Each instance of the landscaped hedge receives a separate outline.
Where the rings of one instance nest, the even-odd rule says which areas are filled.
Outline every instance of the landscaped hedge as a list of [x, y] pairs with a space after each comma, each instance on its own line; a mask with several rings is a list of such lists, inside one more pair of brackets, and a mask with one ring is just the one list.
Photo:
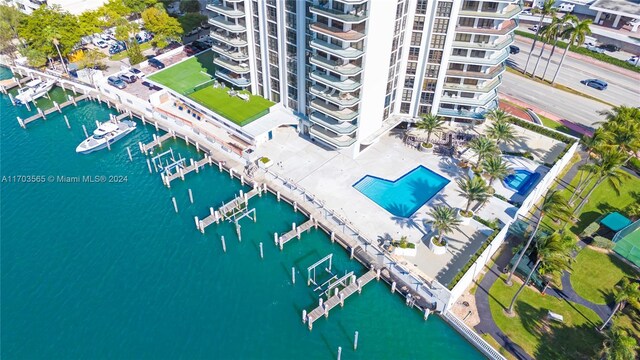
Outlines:
[[611, 249], [615, 246], [614, 242], [604, 237], [600, 236], [594, 236], [592, 245], [599, 248], [606, 249]]
[[524, 157], [530, 160], [534, 160], [534, 159], [533, 155], [529, 152], [511, 152], [505, 151], [501, 153], [505, 155]]
[[[640, 72], [640, 68], [627, 62], [608, 55], [603, 53], [597, 53], [586, 48], [581, 46], [571, 46], [570, 51], [594, 58], [595, 59], [614, 65], [637, 72]], [[523, 36], [534, 40], [535, 34], [518, 30], [515, 30], [516, 35]], [[562, 41], [558, 41], [557, 46], [559, 48], [564, 49], [567, 47], [567, 43]]]
[[455, 286], [466, 273], [482, 253], [489, 245], [497, 235], [500, 232], [499, 221], [500, 220], [488, 221], [477, 216], [473, 216], [475, 220], [494, 230], [491, 235], [484, 241], [482, 245], [450, 282], [447, 287], [451, 291]]
[[516, 202], [509, 199], [499, 194], [495, 193], [494, 192], [493, 196], [506, 202], [514, 206], [519, 207], [522, 205], [520, 202]]
[[575, 141], [574, 139], [556, 131], [551, 130], [542, 126], [537, 125], [533, 123], [513, 117], [508, 117], [509, 121], [516, 125], [552, 138], [559, 141], [569, 144], [573, 143]]

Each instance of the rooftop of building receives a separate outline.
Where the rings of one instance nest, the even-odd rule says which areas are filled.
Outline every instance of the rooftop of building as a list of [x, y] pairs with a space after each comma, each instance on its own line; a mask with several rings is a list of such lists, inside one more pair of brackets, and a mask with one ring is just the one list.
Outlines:
[[593, 10], [603, 11], [619, 15], [632, 17], [636, 18], [640, 18], [640, 0], [596, 0], [589, 8]]

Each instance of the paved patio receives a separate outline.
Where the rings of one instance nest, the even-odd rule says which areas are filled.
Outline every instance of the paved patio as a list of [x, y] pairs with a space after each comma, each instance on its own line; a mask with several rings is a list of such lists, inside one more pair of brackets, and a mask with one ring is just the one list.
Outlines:
[[[289, 179], [324, 201], [327, 207], [336, 211], [347, 219], [365, 236], [372, 241], [390, 239], [399, 239], [402, 235], [417, 244], [418, 256], [405, 258], [407, 265], [414, 265], [429, 278], [437, 278], [444, 283], [448, 282], [468, 260], [472, 253], [476, 251], [490, 232], [487, 228], [474, 221], [450, 236], [450, 243], [447, 254], [440, 256], [434, 255], [427, 247], [426, 242], [432, 232], [426, 223], [426, 214], [433, 205], [446, 204], [453, 207], [463, 207], [467, 202], [459, 193], [455, 180], [464, 175], [451, 158], [420, 152], [403, 144], [401, 133], [390, 133], [355, 159], [317, 145], [302, 137], [292, 128], [279, 128], [274, 133], [274, 139], [257, 148], [256, 155], [269, 157], [275, 164], [270, 170]], [[392, 180], [399, 178], [421, 164], [452, 181], [408, 219], [394, 216], [355, 189], [353, 185], [366, 174]], [[505, 222], [518, 209], [501, 200], [492, 197], [488, 204], [475, 212], [481, 217], [487, 219], [501, 218]]]

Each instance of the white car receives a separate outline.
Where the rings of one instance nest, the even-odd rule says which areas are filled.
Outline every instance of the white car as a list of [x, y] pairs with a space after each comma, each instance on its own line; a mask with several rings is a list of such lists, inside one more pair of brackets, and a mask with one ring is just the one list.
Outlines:
[[640, 66], [640, 56], [633, 56], [627, 60], [625, 61], [631, 65]]
[[108, 45], [108, 43], [101, 39], [96, 39], [95, 37], [92, 41], [92, 43], [96, 46], [100, 48], [106, 48]]
[[214, 42], [212, 38], [210, 36], [206, 35], [204, 36], [202, 36], [197, 40], [205, 44], [210, 47], [212, 46]]
[[589, 50], [598, 53], [604, 53], [605, 51], [605, 50], [601, 48], [594, 45], [586, 45], [585, 47]]
[[538, 30], [538, 25], [535, 25], [531, 27], [528, 29], [534, 32], [537, 32]]

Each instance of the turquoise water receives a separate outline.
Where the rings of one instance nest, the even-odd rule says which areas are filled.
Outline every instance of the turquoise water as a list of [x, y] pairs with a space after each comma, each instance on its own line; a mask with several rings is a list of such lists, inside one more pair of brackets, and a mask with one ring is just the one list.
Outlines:
[[509, 175], [504, 178], [504, 183], [510, 188], [514, 190], [519, 194], [523, 195], [527, 193], [533, 186], [540, 175], [525, 169], [516, 169], [513, 173]]
[[[158, 174], [149, 174], [144, 156], [137, 151], [137, 141], [151, 141], [154, 128], [142, 126], [108, 150], [86, 155], [75, 154], [75, 147], [84, 138], [81, 123], [91, 132], [97, 120], [107, 120], [110, 109], [89, 101], [64, 110], [73, 127], [68, 130], [60, 114], [53, 114], [45, 121], [39, 120], [21, 130], [14, 116], [27, 117], [26, 108], [13, 108], [5, 95], [1, 99], [0, 177], [8, 178], [21, 175], [68, 176], [127, 176], [122, 183], [1, 182], [1, 359], [179, 359], [302, 359], [336, 359], [338, 345], [343, 348], [342, 359], [481, 359], [482, 355], [436, 315], [425, 322], [383, 283], [373, 282], [365, 287], [362, 294], [347, 299], [344, 308], [332, 310], [328, 319], [317, 320], [311, 333], [301, 321], [301, 311], [315, 307], [318, 298], [306, 284], [306, 267], [329, 253], [334, 253], [334, 270], [363, 272], [363, 268], [318, 230], [286, 244], [282, 252], [273, 245], [273, 232], [284, 232], [305, 219], [284, 203], [278, 203], [273, 196], [256, 197], [249, 202], [256, 209], [257, 223], [242, 219], [242, 242], [238, 241], [233, 226], [227, 223], [209, 227], [204, 236], [195, 229], [193, 217], [208, 214], [208, 208], [232, 199], [242, 186], [214, 168], [187, 175], [186, 181], [173, 181], [171, 190], [163, 186]], [[180, 140], [166, 143], [185, 157], [200, 157]], [[359, 331], [358, 351], [351, 348], [355, 330]], [[297, 283], [291, 284], [291, 266], [297, 269]], [[175, 214], [170, 197], [176, 197], [180, 212]], [[220, 235], [226, 237], [227, 253], [222, 253]], [[264, 260], [259, 259], [259, 241], [264, 243]], [[189, 204], [188, 189], [192, 188], [195, 204]], [[129, 161], [125, 147], [131, 147], [134, 162]]]
[[389, 180], [369, 175], [365, 176], [352, 186], [390, 213], [400, 217], [410, 217], [414, 213], [448, 184], [449, 180], [421, 165], [394, 181]]

